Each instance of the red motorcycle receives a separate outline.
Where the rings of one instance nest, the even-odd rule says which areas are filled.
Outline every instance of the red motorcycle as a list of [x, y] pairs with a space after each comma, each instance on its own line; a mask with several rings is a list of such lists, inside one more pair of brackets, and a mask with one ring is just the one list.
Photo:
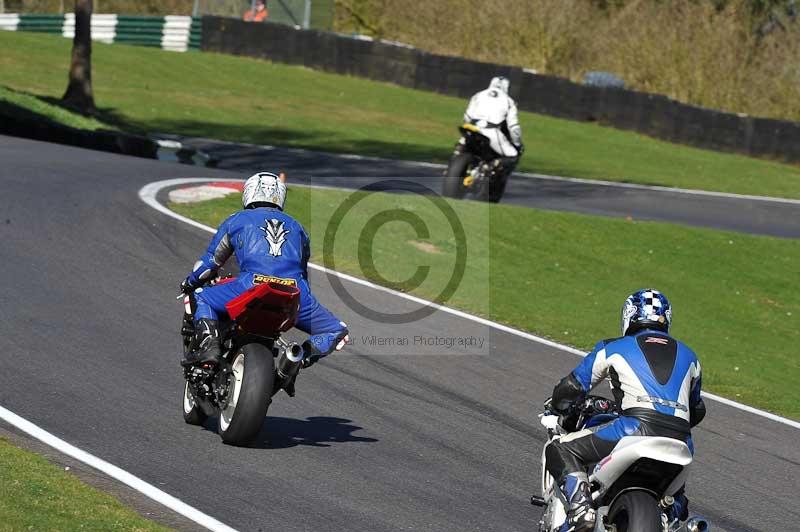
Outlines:
[[[299, 309], [300, 293], [297, 287], [266, 278], [263, 283], [254, 286], [226, 305], [229, 319], [220, 321], [220, 341], [223, 355], [220, 363], [191, 366], [184, 369], [183, 417], [187, 424], [202, 425], [208, 417], [218, 416], [218, 432], [224, 442], [235, 445], [247, 445], [259, 433], [273, 396], [281, 389], [285, 389], [289, 395], [294, 396], [294, 381], [303, 358], [303, 350], [299, 344], [285, 342], [280, 335], [294, 326]], [[185, 314], [183, 318], [182, 331], [184, 355], [195, 348], [194, 314], [196, 309], [194, 294], [184, 295]], [[233, 277], [212, 280], [206, 287], [233, 281]]]

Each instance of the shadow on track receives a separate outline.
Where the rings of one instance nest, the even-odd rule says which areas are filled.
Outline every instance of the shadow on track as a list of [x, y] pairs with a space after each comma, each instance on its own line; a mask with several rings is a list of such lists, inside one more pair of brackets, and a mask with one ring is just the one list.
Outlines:
[[352, 424], [350, 419], [330, 417], [310, 417], [304, 420], [289, 418], [268, 416], [263, 423], [261, 431], [250, 446], [254, 448], [273, 449], [289, 448], [300, 445], [319, 447], [329, 447], [331, 443], [343, 443], [352, 442], [371, 443], [379, 441], [374, 438], [356, 436], [351, 433], [362, 429], [362, 427]]
[[[305, 420], [291, 418], [267, 416], [258, 435], [248, 447], [264, 449], [281, 449], [294, 447], [300, 445], [319, 447], [329, 447], [333, 443], [373, 443], [380, 440], [374, 438], [357, 436], [351, 434], [363, 428], [353, 424], [349, 419], [330, 417], [310, 417]], [[218, 433], [217, 418], [209, 418], [204, 424], [204, 429]]]

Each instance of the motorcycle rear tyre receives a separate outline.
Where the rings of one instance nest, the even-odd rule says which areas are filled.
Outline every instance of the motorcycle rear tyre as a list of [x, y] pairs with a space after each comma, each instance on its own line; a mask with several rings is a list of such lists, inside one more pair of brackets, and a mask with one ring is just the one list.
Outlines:
[[616, 499], [609, 510], [608, 523], [615, 525], [617, 532], [662, 532], [661, 511], [655, 498], [647, 492], [637, 490], [625, 492]]
[[489, 187], [489, 191], [487, 200], [492, 203], [498, 203], [502, 199], [506, 186], [509, 176], [506, 174], [495, 178]]
[[464, 186], [463, 181], [467, 174], [467, 168], [473, 157], [470, 153], [460, 153], [453, 156], [449, 163], [443, 183], [442, 193], [445, 197], [449, 197], [459, 199], [463, 198], [467, 191], [467, 187]]
[[243, 345], [234, 355], [232, 363], [236, 389], [232, 390], [234, 403], [220, 413], [219, 424], [219, 434], [224, 442], [232, 445], [243, 446], [249, 444], [260, 431], [270, 403], [275, 373], [273, 354], [266, 346], [256, 343]]

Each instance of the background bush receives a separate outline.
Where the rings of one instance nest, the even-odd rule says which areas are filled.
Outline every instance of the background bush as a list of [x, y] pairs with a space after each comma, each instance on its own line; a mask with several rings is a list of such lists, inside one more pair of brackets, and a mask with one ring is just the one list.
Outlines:
[[796, 0], [438, 0], [434, 2], [410, 2], [406, 0], [337, 0], [335, 28], [345, 32], [356, 32], [408, 43], [433, 52], [531, 68], [537, 71], [578, 80], [588, 71], [610, 71], [622, 77], [630, 88], [663, 94], [678, 100], [712, 108], [755, 115], [800, 120], [800, 24]]

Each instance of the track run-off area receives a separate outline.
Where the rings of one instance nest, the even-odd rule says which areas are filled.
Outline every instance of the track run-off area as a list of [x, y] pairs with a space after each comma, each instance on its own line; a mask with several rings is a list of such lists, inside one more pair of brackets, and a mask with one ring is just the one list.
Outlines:
[[[338, 299], [325, 273], [313, 268], [309, 279], [320, 300], [347, 321], [355, 336], [482, 336], [488, 341], [486, 355], [387, 356], [359, 341], [299, 376], [297, 398], [277, 395], [253, 448], [226, 447], [212, 430], [185, 425], [179, 413], [182, 384], [178, 330], [182, 310], [174, 298], [178, 284], [209, 241], [209, 232], [158, 210], [139, 199], [141, 188], [158, 181], [199, 176], [200, 169], [0, 136], [2, 230], [5, 304], [0, 311], [0, 345], [5, 369], [0, 374], [0, 405], [75, 447], [117, 467], [232, 528], [242, 530], [331, 531], [337, 530], [512, 531], [536, 530], [540, 510], [527, 504], [530, 495], [538, 490], [540, 450], [546, 437], [535, 416], [556, 381], [577, 364], [578, 357], [558, 346], [441, 308], [422, 320], [403, 325], [381, 324], [359, 316]], [[712, 400], [706, 420], [693, 432], [697, 453], [688, 490], [694, 512], [708, 516], [717, 531], [793, 530], [800, 516], [795, 503], [800, 461], [797, 426]], [[395, 313], [419, 307], [419, 301], [343, 277], [349, 293], [372, 308]], [[203, 178], [243, 178], [240, 172], [202, 169]]]

